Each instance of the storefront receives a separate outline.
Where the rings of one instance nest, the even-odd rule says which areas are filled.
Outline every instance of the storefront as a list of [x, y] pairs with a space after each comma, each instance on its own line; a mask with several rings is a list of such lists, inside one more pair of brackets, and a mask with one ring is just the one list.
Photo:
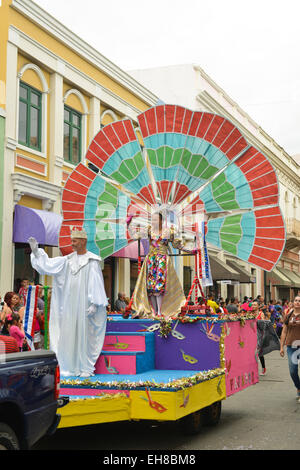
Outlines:
[[266, 272], [265, 281], [266, 279], [266, 286], [270, 293], [270, 300], [276, 301], [277, 300], [290, 300], [290, 289], [291, 283], [290, 279], [285, 276], [277, 267], [270, 272]]
[[209, 254], [210, 265], [213, 282], [213, 286], [206, 288], [215, 295], [215, 298], [224, 297], [224, 299], [234, 297], [234, 286], [239, 284], [240, 280], [240, 274], [234, 269], [224, 262], [220, 261], [215, 255]]
[[297, 295], [300, 290], [300, 274], [299, 274], [295, 272], [284, 268], [278, 267], [278, 271], [288, 279], [290, 280], [290, 282], [289, 297], [284, 297], [292, 301], [296, 295]]

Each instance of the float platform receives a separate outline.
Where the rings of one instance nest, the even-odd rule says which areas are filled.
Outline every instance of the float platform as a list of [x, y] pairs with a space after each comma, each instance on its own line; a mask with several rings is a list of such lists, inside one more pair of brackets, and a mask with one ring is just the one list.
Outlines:
[[176, 421], [222, 400], [238, 391], [258, 382], [258, 360], [256, 350], [257, 341], [256, 320], [250, 316], [241, 318], [230, 316], [225, 318], [188, 316], [181, 320], [175, 320], [167, 324], [161, 321], [140, 319], [123, 319], [119, 314], [109, 317], [103, 350], [95, 366], [95, 375], [86, 379], [75, 377], [61, 377], [60, 394], [69, 397], [69, 404], [60, 409], [61, 419], [60, 428], [126, 420], [141, 420]]

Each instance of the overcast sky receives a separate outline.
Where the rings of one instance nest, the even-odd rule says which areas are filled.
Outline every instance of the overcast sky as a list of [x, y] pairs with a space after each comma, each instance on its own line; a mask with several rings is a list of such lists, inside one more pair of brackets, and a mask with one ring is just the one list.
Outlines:
[[36, 0], [34, 1], [123, 70], [143, 69], [160, 66], [191, 63], [200, 65], [212, 79], [280, 145], [291, 155], [300, 154], [300, 37], [299, 30], [300, 0], [150, 0]]

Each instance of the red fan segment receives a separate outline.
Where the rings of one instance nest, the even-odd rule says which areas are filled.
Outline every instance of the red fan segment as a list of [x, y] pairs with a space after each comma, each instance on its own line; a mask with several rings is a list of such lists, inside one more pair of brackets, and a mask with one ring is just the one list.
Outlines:
[[131, 120], [127, 119], [128, 120], [119, 121], [112, 123], [104, 127], [94, 138], [89, 146], [86, 156], [87, 160], [88, 160], [100, 169], [102, 169], [104, 165], [111, 155], [123, 146], [130, 142], [137, 141], [137, 138]]
[[263, 154], [253, 147], [250, 147], [245, 153], [244, 155], [237, 159], [236, 164], [244, 174], [248, 182], [252, 192], [254, 207], [269, 205], [278, 204], [279, 200], [278, 191], [278, 186], [276, 174], [271, 164]]
[[280, 257], [285, 245], [285, 234], [284, 221], [279, 207], [278, 206], [254, 211], [256, 218], [256, 236], [251, 254], [248, 260], [251, 263], [255, 264], [268, 271], [272, 270]]
[[191, 194], [191, 192], [187, 186], [183, 184], [176, 182], [174, 197], [173, 204], [177, 204], [183, 201], [185, 198]]
[[171, 192], [173, 184], [173, 181], [168, 181], [162, 180], [164, 181], [156, 182], [156, 183], [159, 193], [161, 197], [161, 200], [163, 204], [168, 202]]
[[84, 223], [84, 205], [86, 200], [86, 196], [97, 174], [82, 164], [81, 162], [73, 171], [66, 182], [65, 187], [63, 192], [62, 203], [63, 223], [60, 230], [59, 239], [59, 246], [63, 256], [72, 252], [71, 241], [71, 226], [75, 225], [82, 227]]
[[211, 113], [203, 112], [193, 112], [185, 108], [174, 105], [161, 105], [154, 108], [151, 108], [138, 116], [139, 123], [143, 139], [158, 133], [180, 133], [184, 135], [198, 137], [212, 143], [226, 154], [230, 160], [236, 157], [242, 150], [247, 148], [247, 142], [237, 128], [223, 117]]

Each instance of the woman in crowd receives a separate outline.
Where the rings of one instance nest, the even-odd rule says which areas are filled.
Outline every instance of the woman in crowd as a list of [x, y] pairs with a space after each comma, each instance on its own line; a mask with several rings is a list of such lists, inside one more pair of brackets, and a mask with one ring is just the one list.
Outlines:
[[14, 313], [19, 313], [20, 316], [22, 320], [23, 319], [25, 308], [26, 307], [20, 307], [20, 299], [18, 295], [14, 292], [7, 292], [4, 297], [4, 305], [1, 316], [1, 320], [4, 322], [7, 315], [11, 315]]
[[297, 295], [294, 300], [293, 307], [290, 311], [285, 317], [282, 331], [281, 335], [280, 348], [280, 355], [284, 358], [284, 345], [287, 349], [287, 353], [290, 376], [296, 388], [297, 392], [297, 399], [300, 404], [300, 380], [299, 376], [298, 363], [300, 352], [300, 295]]

